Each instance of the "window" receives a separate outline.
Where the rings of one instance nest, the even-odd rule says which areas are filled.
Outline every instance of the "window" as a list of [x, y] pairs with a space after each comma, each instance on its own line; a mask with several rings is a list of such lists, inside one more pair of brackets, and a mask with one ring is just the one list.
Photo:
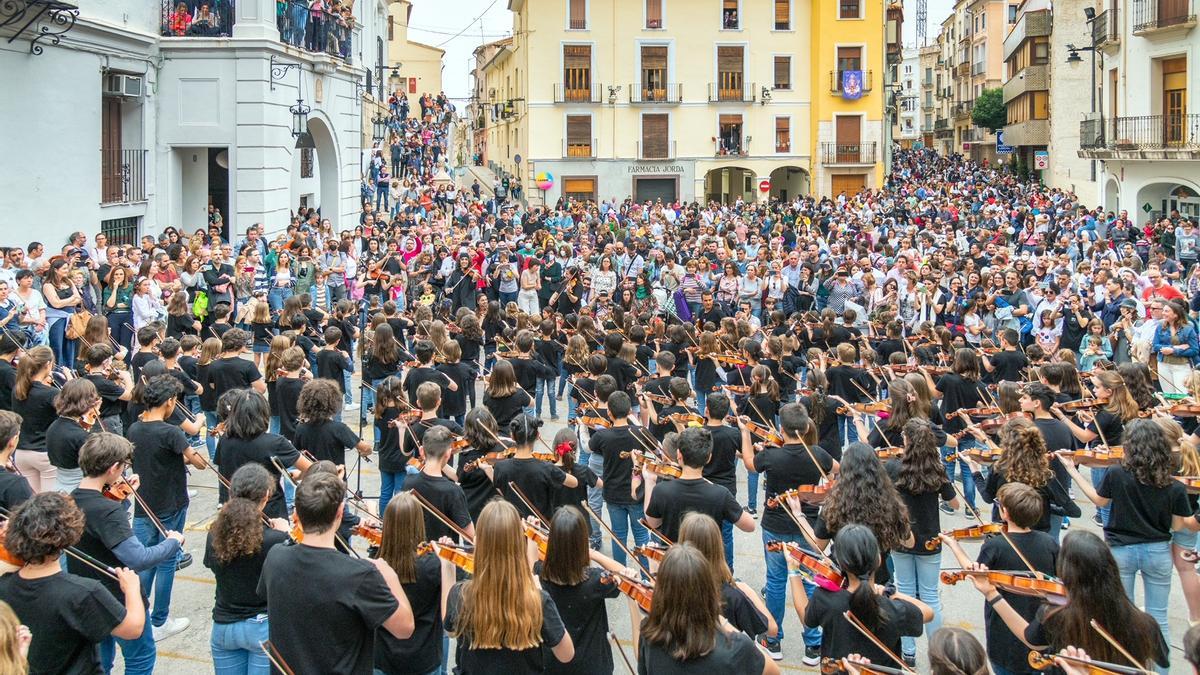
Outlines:
[[775, 151], [778, 153], [790, 153], [790, 118], [786, 117], [777, 117], [775, 120]]
[[924, 82], [928, 83], [929, 82], [933, 81], [933, 72], [932, 68], [926, 67], [924, 74]]
[[861, 4], [860, 0], [838, 0], [839, 5], [839, 19], [857, 19], [861, 18]]
[[743, 46], [718, 46], [718, 76], [717, 101], [737, 101], [742, 100], [744, 92], [744, 79], [743, 75], [744, 61]]
[[572, 30], [587, 30], [587, 0], [568, 0], [569, 9], [568, 28]]
[[564, 78], [563, 82], [564, 100], [568, 102], [588, 102], [591, 98], [591, 45], [564, 45]]
[[666, 84], [668, 52], [668, 46], [642, 46], [641, 51], [641, 101], [666, 101]]
[[642, 118], [642, 126], [641, 157], [645, 159], [669, 159], [669, 114], [644, 114]]
[[739, 8], [740, 0], [721, 0], [722, 4], [722, 29], [731, 30], [735, 30], [740, 29], [740, 23]]
[[739, 155], [744, 153], [743, 138], [743, 119], [741, 115], [719, 115], [718, 155]]
[[1018, 5], [1009, 5], [1007, 9], [1007, 20], [1009, 24], [1016, 23], [1018, 16]]
[[566, 177], [563, 181], [563, 196], [569, 199], [573, 199], [579, 201], [595, 201], [596, 197], [596, 177]]
[[774, 30], [790, 30], [790, 16], [791, 4], [790, 0], [775, 0], [774, 25]]
[[567, 130], [566, 157], [593, 157], [592, 120], [591, 115], [568, 115], [566, 119]]
[[313, 163], [314, 153], [312, 148], [301, 148], [300, 165], [301, 178], [313, 178]]
[[773, 88], [777, 90], [791, 90], [790, 72], [791, 68], [791, 56], [774, 56], [774, 84]]
[[836, 78], [833, 89], [835, 91], [840, 92], [842, 84], [844, 71], [848, 71], [861, 70], [861, 47], [837, 47], [837, 69]]
[[387, 29], [389, 42], [394, 40], [394, 27], [395, 19], [394, 15], [388, 15], [388, 25]]
[[980, 18], [980, 29], [986, 29], [986, 14], [981, 14], [979, 18]]
[[664, 0], [646, 0], [645, 10], [646, 20], [646, 29], [659, 29], [663, 28], [663, 4]]
[[139, 243], [140, 216], [105, 220], [101, 220], [101, 233], [105, 235], [110, 246], [135, 245]]

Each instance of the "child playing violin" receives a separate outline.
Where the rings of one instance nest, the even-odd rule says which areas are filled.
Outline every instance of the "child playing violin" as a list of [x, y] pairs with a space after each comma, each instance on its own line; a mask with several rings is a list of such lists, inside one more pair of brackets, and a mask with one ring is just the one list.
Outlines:
[[417, 547], [427, 540], [425, 525], [425, 512], [413, 494], [404, 492], [392, 499], [383, 515], [383, 529], [379, 557], [394, 571], [411, 606], [415, 622], [414, 634], [404, 639], [395, 637], [385, 630], [377, 630], [374, 654], [374, 669], [384, 672], [433, 672], [445, 661], [448, 654], [443, 651], [442, 609], [441, 602], [443, 591], [439, 559], [434, 552], [418, 553]]
[[[514, 443], [512, 458], [501, 460], [493, 467], [484, 463], [483, 468], [503, 497], [511, 503], [525, 516], [548, 517], [557, 494], [563, 488], [576, 488], [580, 482], [574, 475], [566, 474], [562, 468], [533, 456], [533, 445], [538, 439], [541, 420], [531, 416], [522, 414], [512, 421], [508, 432]], [[525, 504], [524, 499], [529, 500], [529, 505]]]
[[[1000, 487], [996, 496], [1000, 516], [1006, 528], [1007, 537], [992, 536], [985, 539], [977, 559], [977, 564], [989, 569], [1006, 570], [1026, 570], [1026, 560], [1037, 572], [1050, 578], [1055, 574], [1058, 544], [1048, 533], [1032, 529], [1042, 517], [1045, 510], [1045, 500], [1037, 490], [1023, 483], [1009, 482]], [[989, 659], [997, 672], [1027, 672], [1029, 668], [1027, 661], [1028, 647], [1005, 626], [1005, 619], [996, 611], [994, 603], [989, 602], [984, 609], [986, 643]], [[1000, 590], [1000, 595], [1023, 620], [1032, 621], [1042, 603], [1041, 599]], [[952, 533], [943, 533], [938, 536], [964, 569], [976, 567]]]
[[[666, 390], [672, 404], [658, 408], [659, 404], [654, 404], [642, 407], [647, 425], [652, 435], [661, 442], [668, 433], [680, 431], [687, 425], [679, 421], [689, 415], [696, 415], [695, 411], [687, 405], [687, 401], [692, 397], [692, 391], [685, 378], [671, 377]], [[661, 351], [660, 355], [670, 353]]]
[[0, 471], [0, 508], [11, 511], [34, 495], [24, 475], [6, 468], [11, 466], [12, 456], [18, 446], [22, 417], [16, 413], [0, 409], [0, 463], [5, 469]]
[[[462, 488], [452, 480], [454, 473], [448, 464], [452, 454], [451, 449], [452, 431], [447, 427], [437, 424], [422, 434], [421, 455], [423, 462], [420, 472], [406, 479], [405, 489], [421, 496], [462, 529], [469, 537], [474, 538], [474, 529], [467, 506], [466, 496]], [[431, 540], [439, 540], [445, 537], [458, 541], [458, 533], [431, 513], [425, 513], [425, 529]]]
[[[561, 486], [554, 495], [552, 510], [545, 515], [552, 513], [562, 506], [568, 506], [578, 509], [581, 502], [586, 500], [589, 489], [602, 489], [602, 481], [595, 472], [584, 463], [578, 462], [578, 438], [573, 430], [568, 427], [559, 430], [554, 437], [552, 445], [558, 464], [567, 475], [576, 477], [577, 485], [573, 487]], [[595, 536], [600, 537], [598, 531]]]
[[361, 457], [369, 457], [373, 448], [371, 443], [362, 440], [345, 424], [338, 418], [342, 407], [342, 398], [340, 390], [335, 383], [328, 380], [318, 379], [307, 382], [301, 390], [297, 408], [301, 422], [296, 427], [293, 444], [301, 452], [307, 451], [318, 460], [327, 460], [344, 469], [346, 450], [355, 449]]

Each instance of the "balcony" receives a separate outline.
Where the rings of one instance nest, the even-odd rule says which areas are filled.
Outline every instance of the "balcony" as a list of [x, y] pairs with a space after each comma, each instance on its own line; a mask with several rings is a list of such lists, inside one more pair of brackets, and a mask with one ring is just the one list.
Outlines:
[[956, 121], [957, 120], [970, 117], [973, 109], [973, 103], [965, 102], [961, 102], [955, 104], [952, 108], [952, 114]]
[[102, 186], [101, 204], [117, 204], [146, 201], [146, 150], [138, 149], [125, 149], [123, 150], [101, 150], [101, 180]]
[[986, 72], [986, 62], [977, 62], [972, 64], [971, 69], [971, 75], [974, 76], [984, 75]]
[[1003, 42], [1003, 51], [1004, 59], [1008, 60], [1015, 51], [1028, 39], [1038, 37], [1046, 37], [1051, 35], [1053, 27], [1052, 14], [1048, 11], [1024, 12]]
[[960, 77], [965, 77], [970, 74], [971, 64], [965, 60], [956, 66], [956, 75]]
[[1120, 26], [1118, 20], [1118, 7], [1112, 7], [1098, 15], [1092, 25], [1093, 42], [1097, 47], [1114, 46], [1120, 44]]
[[1049, 89], [1050, 80], [1049, 65], [1027, 66], [1014, 77], [1004, 84], [1003, 93], [1003, 100], [1006, 104], [1024, 93], [1035, 91], [1044, 91]]
[[1004, 141], [1006, 145], [1015, 146], [1048, 146], [1050, 139], [1050, 127], [1048, 119], [1036, 119], [1023, 122], [1006, 125], [1004, 129]]
[[647, 105], [672, 105], [680, 103], [682, 99], [682, 83], [677, 83], [642, 85], [636, 83], [628, 85], [629, 99], [630, 104]]
[[597, 83], [593, 83], [589, 86], [570, 86], [557, 82], [554, 86], [554, 102], [558, 104], [597, 104], [602, 102], [603, 86]]
[[740, 85], [732, 82], [724, 83], [709, 83], [708, 92], [708, 102], [729, 102], [752, 103], [756, 100], [757, 87], [754, 83], [744, 83]]
[[944, 118], [935, 120], [933, 127], [933, 131], [940, 131], [949, 129], [949, 120]]
[[[841, 95], [842, 91], [842, 71], [836, 70], [830, 72], [830, 92], [834, 94]], [[863, 94], [871, 92], [873, 84], [873, 71], [867, 70], [863, 72], [862, 90]]]
[[591, 158], [595, 158], [598, 145], [598, 139], [592, 139], [589, 144], [586, 140], [583, 142], [571, 142], [567, 140], [563, 140], [563, 157], [572, 159]]
[[1092, 159], [1145, 159], [1149, 160], [1200, 159], [1200, 113], [1194, 114], [1159, 115], [1113, 118], [1102, 120], [1086, 120], [1080, 123], [1081, 148], [1080, 156]]
[[750, 137], [745, 136], [735, 137], [726, 138], [714, 137], [714, 157], [744, 157], [749, 154], [748, 149], [750, 142]]
[[676, 156], [676, 141], [670, 141], [664, 145], [659, 144], [654, 147], [647, 147], [647, 145], [639, 141], [637, 144], [637, 158], [644, 160], [661, 160], [674, 159]]
[[[276, 14], [276, 22], [280, 35], [280, 41], [297, 49], [315, 54], [322, 54], [352, 62], [355, 34], [361, 34], [361, 28], [345, 21], [340, 14], [326, 11], [314, 11], [308, 8], [300, 9], [297, 3], [285, 3], [286, 7], [282, 14]], [[228, 2], [210, 3], [215, 8], [206, 16], [199, 16], [199, 9], [193, 12], [176, 10], [181, 3], [176, 0], [160, 0], [161, 35], [165, 37], [190, 38], [226, 38], [231, 37], [236, 18], [233, 3]]]
[[877, 162], [876, 154], [877, 142], [851, 144], [844, 144], [833, 142], [823, 142], [821, 146], [821, 152], [822, 164], [829, 166], [850, 166], [873, 165]]
[[[230, 37], [234, 26], [235, 14], [231, 3], [221, 3], [221, 10], [210, 12], [209, 17], [200, 17], [198, 8], [195, 12], [177, 12], [177, 7], [181, 4], [176, 0], [160, 0], [161, 35], [165, 37]], [[287, 41], [283, 34], [285, 21], [290, 31], [292, 25], [290, 11], [277, 18], [282, 38]], [[307, 9], [304, 14], [308, 14]]]
[[1140, 36], [1168, 30], [1189, 30], [1197, 25], [1197, 17], [1193, 5], [1194, 0], [1133, 0], [1132, 6], [1133, 16], [1133, 33]]

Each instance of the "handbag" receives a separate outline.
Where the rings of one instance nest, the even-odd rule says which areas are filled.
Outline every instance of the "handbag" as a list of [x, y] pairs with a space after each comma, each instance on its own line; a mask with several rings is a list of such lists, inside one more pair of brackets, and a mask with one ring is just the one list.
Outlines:
[[68, 319], [68, 324], [65, 330], [65, 335], [67, 339], [79, 339], [85, 334], [88, 323], [92, 317], [92, 313], [82, 308], [78, 308]]

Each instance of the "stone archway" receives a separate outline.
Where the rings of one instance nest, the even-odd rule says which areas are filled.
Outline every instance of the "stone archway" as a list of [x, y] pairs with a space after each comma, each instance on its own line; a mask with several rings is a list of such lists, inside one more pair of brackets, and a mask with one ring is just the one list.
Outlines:
[[704, 176], [704, 195], [706, 201], [714, 201], [724, 204], [732, 204], [738, 197], [747, 202], [755, 202], [756, 187], [754, 183], [755, 174], [752, 170], [735, 166], [728, 166], [709, 170]]
[[[1181, 214], [1196, 218], [1200, 217], [1200, 187], [1180, 180], [1169, 180], [1146, 184], [1138, 191], [1135, 206], [1137, 210], [1136, 222], [1143, 223], [1150, 219], [1157, 219], [1169, 214], [1174, 210], [1178, 210]], [[1145, 205], [1150, 205], [1150, 211], [1145, 211]]]
[[1120, 186], [1118, 182], [1115, 178], [1110, 178], [1106, 183], [1105, 187], [1103, 204], [1102, 205], [1104, 209], [1116, 212], [1120, 210]]
[[797, 196], [802, 196], [810, 194], [810, 187], [811, 183], [809, 174], [804, 168], [792, 165], [786, 165], [774, 169], [770, 175], [770, 199], [794, 200]]
[[308, 128], [316, 147], [314, 152], [315, 158], [314, 177], [317, 186], [316, 195], [316, 206], [320, 207], [321, 218], [330, 220], [336, 230], [340, 225], [339, 220], [341, 208], [340, 198], [341, 166], [336, 138], [332, 125], [321, 115], [314, 111], [308, 118]]

